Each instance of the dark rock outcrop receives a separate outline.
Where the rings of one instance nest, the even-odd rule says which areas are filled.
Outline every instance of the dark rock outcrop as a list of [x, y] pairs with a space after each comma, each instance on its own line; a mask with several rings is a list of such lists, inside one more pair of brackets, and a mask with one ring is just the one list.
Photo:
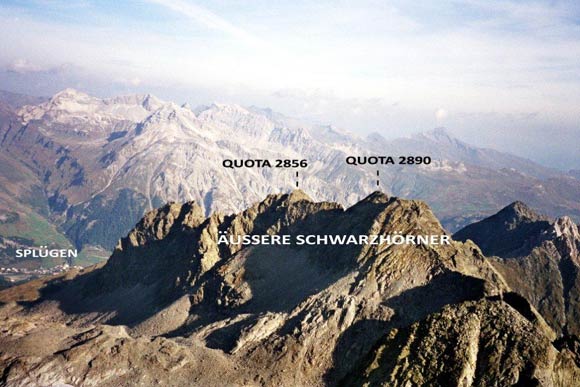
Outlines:
[[580, 235], [577, 225], [567, 216], [554, 220], [539, 215], [522, 203], [516, 202], [505, 208], [495, 215], [474, 224], [468, 226], [454, 234], [454, 239], [464, 241], [470, 239], [480, 247], [485, 255], [492, 257], [490, 261], [508, 283], [510, 287], [528, 299], [539, 311], [558, 334], [580, 335]]

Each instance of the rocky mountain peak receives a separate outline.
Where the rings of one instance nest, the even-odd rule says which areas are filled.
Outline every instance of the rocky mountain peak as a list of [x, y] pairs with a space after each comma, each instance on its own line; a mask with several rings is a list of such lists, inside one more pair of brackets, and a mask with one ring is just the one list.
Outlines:
[[446, 128], [442, 127], [438, 127], [433, 129], [422, 134], [424, 137], [429, 138], [438, 142], [442, 142], [449, 143], [453, 144], [456, 143], [456, 139], [452, 137]]
[[[287, 194], [272, 194], [241, 213], [225, 216], [217, 213], [205, 218], [201, 207], [192, 202], [181, 204], [171, 203], [148, 213], [119, 245], [118, 249], [103, 270], [115, 279], [119, 273], [129, 272], [122, 267], [132, 267], [146, 256], [151, 258], [150, 267], [154, 269], [171, 262], [173, 276], [187, 282], [195, 289], [212, 285], [198, 283], [195, 279], [226, 262], [236, 263], [235, 257], [253, 253], [258, 247], [245, 248], [239, 244], [218, 246], [218, 238], [221, 232], [233, 238], [259, 234], [354, 235], [401, 233], [410, 233], [444, 235], [444, 231], [428, 207], [424, 203], [389, 197], [378, 190], [346, 210], [336, 203], [314, 202], [303, 190], [295, 190]], [[286, 253], [310, 256], [311, 264], [325, 266], [329, 265], [340, 272], [354, 269], [365, 262], [376, 271], [372, 276], [379, 276], [385, 269], [379, 246], [351, 245], [336, 247], [323, 245], [316, 247], [294, 247], [295, 251]], [[431, 271], [451, 270], [454, 265], [447, 257], [455, 247], [442, 245], [432, 247], [440, 257], [431, 256], [407, 258], [422, 266], [425, 272], [414, 273], [406, 280], [425, 281]], [[403, 257], [417, 246], [399, 246], [400, 256], [395, 254], [387, 266], [400, 268], [407, 267], [411, 262]], [[470, 258], [469, 262], [460, 264], [467, 273], [494, 277], [491, 272], [477, 261]], [[123, 283], [141, 282], [141, 276], [152, 277], [153, 273], [145, 275], [142, 268], [138, 277], [124, 278]], [[172, 253], [160, 253], [170, 246], [173, 251], [181, 251], [183, 255]], [[150, 251], [142, 255], [137, 252], [151, 245]], [[165, 285], [172, 289], [175, 279], [170, 279]], [[332, 263], [320, 258], [329, 254], [332, 258]], [[221, 280], [229, 283], [230, 279], [222, 278], [220, 273]], [[240, 270], [235, 264], [231, 269]], [[249, 297], [243, 302], [251, 302]], [[207, 288], [204, 292], [207, 301]], [[502, 287], [500, 280], [496, 285]], [[120, 283], [116, 279], [111, 283]], [[281, 247], [273, 247], [276, 251]], [[222, 300], [226, 305], [230, 302]]]
[[95, 103], [97, 99], [86, 94], [71, 88], [67, 88], [55, 94], [47, 101], [37, 105], [28, 105], [24, 106], [18, 110], [18, 114], [24, 123], [34, 120], [38, 120], [47, 114], [51, 119], [58, 120], [62, 122], [67, 122], [66, 115], [71, 115], [78, 116], [79, 114], [87, 113], [87, 107]]
[[515, 228], [519, 224], [523, 222], [532, 222], [544, 220], [548, 220], [548, 218], [540, 215], [533, 210], [524, 203], [520, 201], [516, 201], [501, 209], [495, 216], [497, 217], [497, 221], [503, 222], [508, 228]]
[[570, 261], [575, 268], [568, 275], [580, 272], [580, 232], [579, 228], [569, 217], [565, 216], [557, 219], [553, 226], [556, 239], [554, 242], [556, 247], [564, 259]]
[[121, 249], [129, 244], [132, 246], [142, 246], [153, 241], [158, 241], [163, 239], [173, 230], [179, 227], [184, 227], [193, 228], [198, 226], [205, 218], [203, 209], [193, 201], [182, 204], [174, 203], [169, 203], [159, 209], [155, 209], [148, 212], [128, 235], [128, 236], [119, 242], [118, 248]]
[[66, 100], [85, 100], [91, 96], [78, 90], [69, 87], [65, 89], [60, 91], [52, 96], [50, 99], [50, 101], [54, 102]]
[[578, 224], [577, 226], [569, 216], [563, 216], [565, 217], [558, 218], [554, 224], [554, 228], [555, 230], [556, 236], [566, 236], [576, 240], [580, 240], [580, 236]]
[[163, 101], [162, 101], [153, 95], [152, 94], [148, 94], [144, 96], [141, 105], [147, 110], [151, 112], [156, 110], [162, 107], [163, 105]]
[[389, 199], [388, 195], [381, 191], [378, 190], [373, 192], [362, 200], [361, 202], [365, 203], [365, 202], [378, 204], [379, 203], [386, 203], [390, 200]]
[[53, 95], [46, 105], [47, 110], [50, 110], [58, 112], [70, 112], [74, 113], [81, 112], [85, 112], [88, 107], [93, 106], [99, 103], [100, 99], [89, 95], [83, 92], [71, 88], [67, 88]]
[[578, 319], [580, 307], [577, 296], [579, 292], [580, 254], [580, 237], [577, 225], [568, 217], [562, 217], [554, 221], [537, 214], [522, 202], [514, 202], [493, 216], [466, 227], [455, 234], [454, 238], [460, 240], [470, 239], [477, 243], [487, 256], [497, 256], [490, 261], [502, 275], [510, 287], [530, 300], [557, 333], [568, 333], [579, 334], [580, 330]]
[[300, 189], [295, 189], [297, 190], [293, 190], [288, 194], [287, 199], [288, 204], [304, 200], [305, 201], [311, 202], [313, 201], [304, 191]]
[[547, 237], [552, 223], [549, 218], [539, 215], [522, 202], [516, 201], [505, 207], [494, 215], [466, 227], [454, 234], [454, 238], [461, 240], [471, 239], [479, 246], [486, 255], [509, 256], [516, 254], [527, 255], [532, 247]]
[[221, 120], [228, 120], [233, 119], [235, 120], [246, 119], [253, 116], [263, 116], [262, 114], [258, 114], [251, 111], [240, 105], [232, 103], [224, 103], [214, 102], [210, 104], [212, 105], [199, 107], [198, 115], [200, 119], [207, 119], [209, 118]]
[[30, 121], [43, 119], [46, 126], [55, 126], [59, 132], [86, 133], [98, 128], [103, 132], [111, 130], [106, 126], [118, 124], [118, 121], [130, 121], [137, 122], [143, 120], [152, 112], [163, 106], [163, 102], [151, 95], [129, 95], [103, 99], [95, 97], [71, 88], [67, 88], [53, 95], [48, 101], [35, 105], [24, 106], [17, 112], [25, 123]]
[[372, 132], [366, 136], [366, 140], [370, 142], [374, 142], [381, 143], [385, 142], [386, 140], [384, 136], [377, 132]]

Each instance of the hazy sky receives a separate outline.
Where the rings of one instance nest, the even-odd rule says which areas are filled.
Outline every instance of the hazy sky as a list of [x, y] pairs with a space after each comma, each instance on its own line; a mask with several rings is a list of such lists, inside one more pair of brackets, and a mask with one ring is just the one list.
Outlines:
[[267, 106], [286, 114], [333, 124], [361, 134], [376, 131], [388, 137], [444, 126], [459, 137], [474, 144], [507, 150], [557, 168], [580, 168], [580, 2], [471, 0], [465, 1], [227, 1], [161, 0], [139, 1], [53, 0], [0, 2], [0, 89], [46, 96], [68, 86], [99, 95], [141, 92], [152, 92], [166, 99], [197, 104], [215, 101]]

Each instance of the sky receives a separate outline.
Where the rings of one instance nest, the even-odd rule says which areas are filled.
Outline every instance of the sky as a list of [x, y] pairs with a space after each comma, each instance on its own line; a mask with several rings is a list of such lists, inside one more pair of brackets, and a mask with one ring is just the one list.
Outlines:
[[532, 159], [545, 165], [561, 169], [580, 168], [580, 1], [497, 1], [493, 0], [437, 1], [317, 1], [243, 0], [233, 1], [157, 0], [135, 1], [46, 0], [18, 1], [0, 1], [0, 89], [46, 96], [69, 86], [99, 96], [149, 92], [168, 100], [195, 105], [216, 102], [268, 107], [287, 115], [332, 125], [363, 135], [376, 131], [386, 137], [398, 137], [443, 126], [456, 136], [475, 145], [495, 148]]

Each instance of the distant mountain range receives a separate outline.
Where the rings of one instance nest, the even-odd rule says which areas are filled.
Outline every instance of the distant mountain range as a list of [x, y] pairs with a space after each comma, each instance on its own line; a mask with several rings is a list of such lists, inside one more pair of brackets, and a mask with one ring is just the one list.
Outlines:
[[[353, 204], [377, 188], [377, 169], [381, 188], [389, 194], [426, 200], [448, 230], [453, 231], [493, 213], [514, 200], [521, 200], [551, 216], [569, 215], [577, 221], [580, 217], [580, 180], [572, 174], [565, 174], [512, 155], [467, 144], [439, 129], [407, 138], [387, 139], [375, 133], [363, 139], [333, 127], [308, 124], [265, 109], [218, 104], [194, 108], [160, 100], [152, 95], [137, 95], [100, 99], [68, 88], [46, 100], [5, 93], [0, 95], [0, 234], [0, 247], [5, 263], [11, 259], [15, 246], [35, 246], [45, 244], [83, 248], [81, 264], [95, 262], [92, 256], [104, 256], [146, 211], [170, 201], [182, 202], [196, 200], [206, 215], [215, 210], [230, 213], [248, 207], [270, 193], [287, 192], [298, 185], [316, 199], [336, 201], [345, 205]], [[267, 159], [306, 159], [309, 167], [301, 169], [229, 169], [222, 166], [223, 159]], [[346, 157], [366, 155], [409, 156], [429, 156], [434, 161], [429, 165], [352, 166], [345, 163]]]
[[[537, 293], [560, 299], [559, 287], [545, 287], [532, 270], [519, 272], [524, 278], [504, 277], [503, 262], [487, 258], [472, 241], [425, 245], [270, 245], [244, 246], [218, 243], [220, 234], [234, 238], [252, 235], [288, 236], [307, 235], [441, 235], [445, 232], [431, 210], [423, 201], [406, 200], [375, 192], [347, 209], [334, 202], [315, 202], [299, 189], [289, 194], [271, 195], [236, 215], [204, 214], [205, 209], [194, 202], [169, 204], [147, 213], [118, 245], [107, 263], [80, 271], [75, 269], [54, 278], [37, 280], [0, 291], [0, 384], [12, 386], [47, 385], [119, 386], [140, 385], [210, 386], [236, 385], [253, 386], [574, 386], [580, 377], [580, 342], [575, 334], [577, 319], [568, 319], [569, 334], [562, 332], [560, 320], [546, 319], [535, 308]], [[550, 253], [562, 240], [578, 242], [578, 229], [568, 221], [553, 223], [536, 218], [519, 203], [459, 233], [482, 236], [482, 246], [526, 267], [549, 261], [564, 263], [578, 258], [561, 250], [536, 264], [523, 256], [542, 239], [540, 253]], [[579, 305], [566, 302], [566, 309], [556, 309], [572, 318]], [[515, 292], [523, 282], [534, 303]], [[577, 290], [570, 291], [564, 279], [565, 301], [574, 299]], [[539, 305], [545, 316], [552, 316], [540, 299]], [[558, 281], [558, 269], [545, 279]], [[487, 237], [493, 231], [501, 247]]]

